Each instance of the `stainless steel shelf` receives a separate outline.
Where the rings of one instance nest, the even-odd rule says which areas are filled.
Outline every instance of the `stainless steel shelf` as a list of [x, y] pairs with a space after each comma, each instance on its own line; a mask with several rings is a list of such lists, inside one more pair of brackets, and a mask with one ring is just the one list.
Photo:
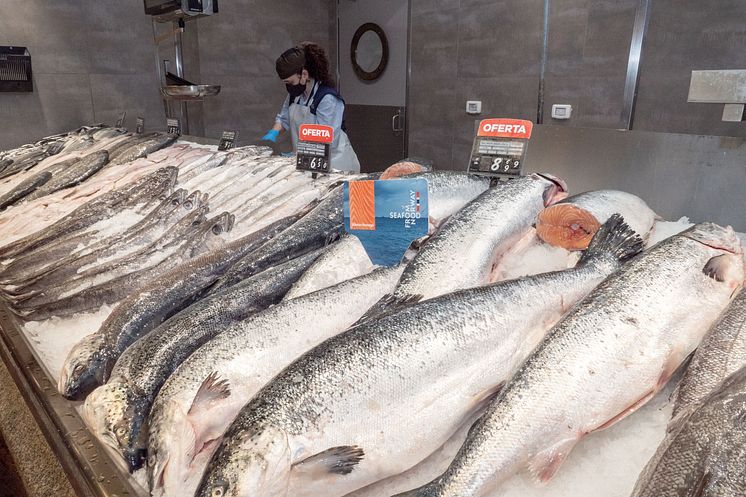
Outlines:
[[81, 497], [134, 497], [139, 495], [130, 482], [129, 475], [115, 464], [106, 451], [88, 430], [75, 408], [76, 404], [65, 399], [57, 392], [56, 381], [48, 376], [20, 329], [20, 324], [4, 303], [0, 303], [0, 356], [6, 365], [52, 449], [59, 460], [73, 487]]

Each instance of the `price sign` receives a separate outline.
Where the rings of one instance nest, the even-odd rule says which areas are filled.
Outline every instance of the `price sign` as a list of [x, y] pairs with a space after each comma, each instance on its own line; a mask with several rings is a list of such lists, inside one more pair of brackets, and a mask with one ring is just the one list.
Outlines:
[[296, 169], [301, 170], [319, 173], [328, 173], [331, 167], [330, 163], [331, 145], [333, 141], [333, 128], [329, 126], [319, 125], [301, 125], [299, 132], [299, 139], [297, 149]]
[[126, 112], [123, 112], [120, 116], [118, 120], [116, 122], [116, 127], [120, 128], [123, 126], [125, 118], [126, 118]]
[[175, 118], [167, 118], [167, 131], [169, 134], [173, 134], [180, 135], [181, 131], [179, 119]]
[[234, 146], [234, 143], [237, 137], [237, 131], [223, 131], [217, 150], [224, 151], [228, 150]]
[[141, 117], [137, 117], [136, 120], [136, 133], [139, 134], [143, 134], [144, 130], [144, 124], [145, 120]]
[[469, 173], [484, 176], [510, 178], [521, 176], [529, 138], [531, 135], [533, 123], [531, 121], [510, 119], [487, 119], [480, 122], [474, 142], [468, 169]]

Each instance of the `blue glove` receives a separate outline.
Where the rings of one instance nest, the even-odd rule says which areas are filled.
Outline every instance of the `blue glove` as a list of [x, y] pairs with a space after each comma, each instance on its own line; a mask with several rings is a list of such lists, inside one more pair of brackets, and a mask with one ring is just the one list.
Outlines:
[[279, 135], [279, 131], [273, 129], [269, 131], [260, 139], [267, 141], [276, 142], [277, 139]]

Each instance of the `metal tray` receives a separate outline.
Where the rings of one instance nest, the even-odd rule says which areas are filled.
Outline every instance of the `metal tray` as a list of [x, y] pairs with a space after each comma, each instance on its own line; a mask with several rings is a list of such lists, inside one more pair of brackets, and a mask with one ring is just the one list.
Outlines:
[[139, 494], [130, 483], [128, 474], [117, 467], [106, 451], [89, 431], [75, 408], [75, 404], [63, 398], [57, 391], [56, 382], [50, 378], [34, 353], [20, 328], [20, 324], [4, 303], [0, 303], [0, 354], [47, 440], [78, 495], [88, 497], [135, 497]]
[[221, 89], [221, 85], [169, 85], [161, 87], [161, 92], [164, 97], [168, 99], [179, 100], [200, 100], [207, 96], [217, 95]]

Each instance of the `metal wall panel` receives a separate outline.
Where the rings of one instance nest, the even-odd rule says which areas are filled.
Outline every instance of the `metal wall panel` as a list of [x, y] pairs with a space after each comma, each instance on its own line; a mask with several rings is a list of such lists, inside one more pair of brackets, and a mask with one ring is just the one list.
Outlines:
[[710, 221], [725, 225], [730, 224], [739, 232], [746, 231], [746, 196], [743, 191], [746, 180], [746, 139], [741, 138], [634, 131], [628, 131], [548, 126], [535, 126], [527, 154], [526, 166], [529, 171], [556, 173], [568, 182], [571, 194], [597, 189], [618, 189], [640, 196], [663, 218], [673, 221], [685, 215], [695, 222]]

